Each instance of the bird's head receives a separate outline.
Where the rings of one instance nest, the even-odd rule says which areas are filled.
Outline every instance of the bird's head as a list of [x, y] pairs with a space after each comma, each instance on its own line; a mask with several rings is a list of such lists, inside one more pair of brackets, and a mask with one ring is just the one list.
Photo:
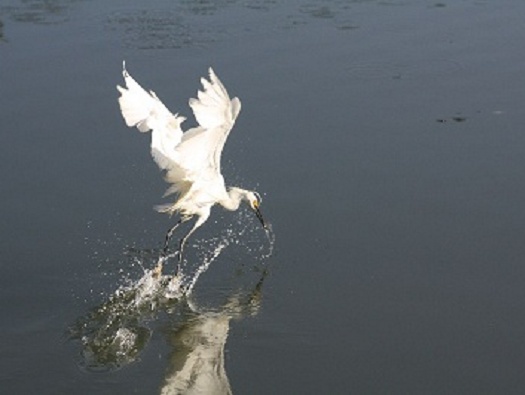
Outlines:
[[253, 210], [264, 228], [267, 229], [267, 225], [264, 220], [262, 214], [260, 210], [260, 205], [262, 201], [262, 199], [260, 195], [256, 192], [252, 191], [247, 191], [246, 195], [245, 196], [251, 209]]

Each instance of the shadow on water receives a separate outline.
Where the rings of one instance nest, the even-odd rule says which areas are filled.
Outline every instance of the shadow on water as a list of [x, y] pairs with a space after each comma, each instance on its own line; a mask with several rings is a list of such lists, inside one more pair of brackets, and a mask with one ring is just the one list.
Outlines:
[[161, 394], [199, 393], [206, 394], [230, 394], [231, 390], [224, 364], [224, 350], [227, 339], [231, 321], [256, 315], [260, 308], [262, 296], [262, 287], [267, 274], [266, 269], [261, 273], [256, 284], [249, 289], [242, 289], [229, 292], [224, 303], [214, 308], [205, 308], [199, 307], [192, 296], [177, 295], [177, 285], [174, 276], [160, 275], [154, 271], [145, 271], [144, 276], [132, 286], [119, 289], [104, 302], [76, 321], [69, 330], [69, 338], [78, 342], [82, 345], [78, 364], [87, 371], [101, 372], [119, 369], [137, 360], [146, 347], [152, 335], [151, 324], [162, 315], [167, 317], [162, 325], [170, 349], [166, 374], [160, 390]]

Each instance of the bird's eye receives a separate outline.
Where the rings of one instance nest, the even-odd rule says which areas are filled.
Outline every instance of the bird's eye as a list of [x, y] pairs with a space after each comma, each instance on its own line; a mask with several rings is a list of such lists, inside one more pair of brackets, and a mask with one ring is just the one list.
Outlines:
[[258, 208], [259, 204], [260, 203], [256, 200], [254, 200], [252, 201], [252, 205], [254, 208]]

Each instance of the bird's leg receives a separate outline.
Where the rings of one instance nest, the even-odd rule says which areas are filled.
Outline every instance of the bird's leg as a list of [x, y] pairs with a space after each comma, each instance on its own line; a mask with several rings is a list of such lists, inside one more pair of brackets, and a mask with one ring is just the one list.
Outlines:
[[[168, 257], [167, 253], [170, 239], [172, 238], [173, 234], [178, 227], [192, 218], [192, 216], [181, 216], [181, 217], [174, 226], [169, 229], [166, 235], [165, 242], [163, 249], [162, 255], [159, 261], [158, 267], [160, 267], [161, 272], [163, 264]], [[182, 260], [180, 256], [180, 252], [178, 250], [177, 252], [179, 256], [176, 271], [176, 275], [178, 275], [180, 271], [180, 265]], [[159, 268], [154, 270], [159, 271]]]
[[183, 250], [187, 240], [191, 234], [195, 231], [198, 226], [197, 225], [198, 220], [193, 228], [181, 239], [179, 243], [178, 254], [178, 268], [177, 268], [179, 271], [182, 260]]
[[179, 220], [174, 226], [170, 228], [166, 234], [164, 247], [163, 251], [164, 256], [167, 252], [169, 244], [169, 242], [175, 231], [181, 224], [189, 220], [192, 217], [186, 217], [182, 216]]
[[182, 238], [179, 243], [178, 253], [177, 262], [176, 275], [178, 275], [181, 269], [182, 259], [182, 255], [183, 249], [187, 236], [183, 238]]
[[195, 231], [198, 228], [208, 219], [210, 213], [209, 211], [201, 215], [195, 223], [191, 230], [180, 240], [178, 253], [178, 261], [177, 274], [180, 269], [180, 266], [182, 262], [183, 254], [183, 250], [187, 240]]

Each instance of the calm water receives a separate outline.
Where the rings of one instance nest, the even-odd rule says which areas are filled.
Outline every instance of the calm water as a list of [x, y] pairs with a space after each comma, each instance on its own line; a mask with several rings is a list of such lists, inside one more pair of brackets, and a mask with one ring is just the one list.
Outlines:
[[[525, 390], [525, 184], [524, 180], [525, 4], [522, 0], [400, 1], [143, 1], [3, 0], [0, 5], [1, 235], [0, 317], [0, 392], [7, 394], [176, 394], [189, 377], [207, 388], [203, 393], [266, 394], [522, 394]], [[174, 221], [150, 209], [160, 202], [166, 185], [149, 155], [148, 137], [126, 128], [119, 113], [115, 85], [121, 82], [121, 62], [125, 58], [130, 72], [147, 87], [155, 90], [171, 110], [190, 115], [187, 99], [196, 93], [199, 79], [212, 65], [232, 94], [240, 96], [244, 108], [224, 150], [224, 172], [229, 183], [259, 190], [264, 196], [262, 208], [276, 235], [274, 254], [265, 259], [269, 243], [250, 212], [226, 213], [217, 208], [190, 244], [189, 263], [194, 269], [207, 260], [213, 259], [187, 304], [149, 298], [146, 306], [133, 304], [157, 258], [165, 232]], [[229, 243], [215, 259], [210, 254], [224, 242]]]

